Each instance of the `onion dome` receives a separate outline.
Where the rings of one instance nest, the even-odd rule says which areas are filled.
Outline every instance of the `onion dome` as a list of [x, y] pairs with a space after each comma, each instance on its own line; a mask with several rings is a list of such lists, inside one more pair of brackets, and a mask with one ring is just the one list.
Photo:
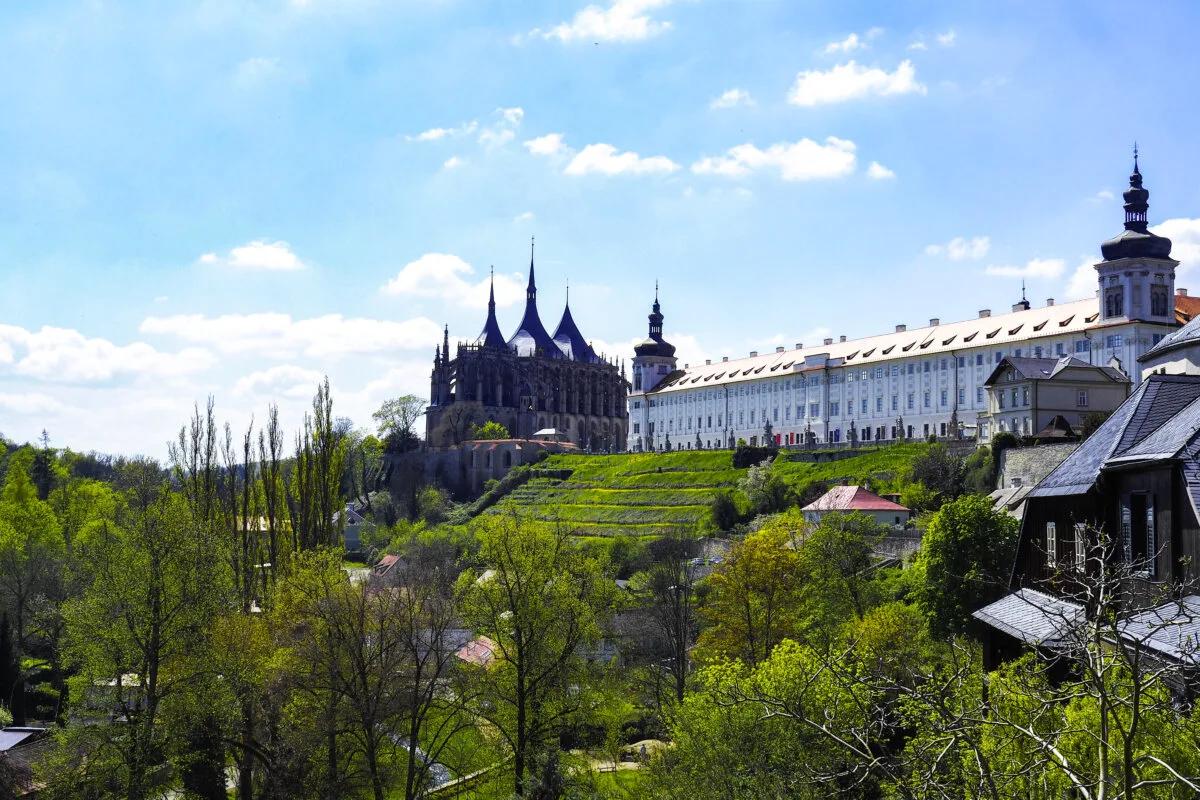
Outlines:
[[569, 286], [567, 298], [562, 317], [554, 333], [553, 338], [558, 347], [567, 358], [578, 362], [595, 363], [600, 360], [582, 335], [573, 319], [569, 306]]
[[523, 317], [517, 329], [507, 342], [508, 347], [516, 351], [519, 356], [531, 356], [538, 355], [548, 358], [561, 358], [563, 354], [553, 339], [546, 331], [537, 312], [534, 264], [531, 245], [531, 259], [526, 296], [526, 305]]
[[639, 356], [650, 356], [673, 357], [675, 353], [675, 347], [664, 340], [662, 336], [662, 327], [663, 319], [658, 298], [658, 287], [656, 282], [655, 297], [651, 314], [648, 315], [649, 325], [649, 331], [648, 338], [634, 347], [635, 354]]
[[1143, 180], [1137, 162], [1137, 149], [1135, 144], [1134, 153], [1134, 168], [1129, 180], [1129, 189], [1123, 193], [1125, 214], [1124, 232], [1117, 236], [1104, 242], [1101, 247], [1104, 260], [1113, 260], [1129, 258], [1148, 258], [1169, 259], [1172, 244], [1170, 239], [1149, 232], [1147, 218], [1149, 192], [1143, 186]]
[[502, 349], [506, 347], [506, 342], [497, 322], [495, 310], [494, 287], [494, 272], [491, 286], [489, 290], [488, 315], [483, 329], [474, 344], [484, 347]]

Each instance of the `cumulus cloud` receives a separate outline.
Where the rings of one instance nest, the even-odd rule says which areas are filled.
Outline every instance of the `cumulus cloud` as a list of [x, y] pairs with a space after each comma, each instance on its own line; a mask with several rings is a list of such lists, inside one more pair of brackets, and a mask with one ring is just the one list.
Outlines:
[[650, 12], [669, 6], [672, 0], [613, 0], [609, 6], [589, 5], [578, 11], [570, 21], [561, 23], [547, 30], [536, 28], [531, 31], [528, 36], [555, 39], [564, 43], [583, 42], [631, 42], [649, 39], [671, 29], [670, 21], [654, 19]]
[[990, 265], [985, 268], [985, 273], [990, 276], [1031, 278], [1048, 279], [1057, 278], [1064, 272], [1065, 264], [1062, 259], [1035, 259], [1030, 260], [1023, 265]]
[[[441, 253], [427, 253], [403, 267], [381, 290], [385, 295], [432, 298], [468, 308], [486, 308], [490, 278], [484, 277], [476, 281], [468, 280], [475, 275], [474, 267], [456, 255]], [[524, 284], [512, 276], [499, 273], [494, 276], [496, 303], [502, 307], [513, 305], [524, 297]]]
[[418, 317], [401, 321], [349, 318], [336, 314], [297, 320], [285, 313], [261, 312], [257, 313], [210, 316], [199, 314], [184, 314], [145, 318], [138, 329], [144, 334], [170, 336], [190, 343], [210, 345], [225, 354], [250, 353], [281, 359], [379, 353], [397, 350], [426, 348], [441, 340], [441, 327], [426, 317]]
[[542, 156], [554, 156], [567, 150], [562, 133], [550, 133], [525, 141], [524, 145], [532, 154]]
[[917, 39], [908, 45], [907, 49], [911, 51], [924, 51], [928, 49], [927, 44], [921, 39]]
[[312, 396], [316, 386], [324, 379], [324, 374], [318, 371], [288, 364], [284, 364], [253, 372], [237, 380], [233, 387], [233, 393], [238, 396], [254, 395], [270, 397], [284, 397], [300, 399], [306, 399]]
[[292, 251], [289, 244], [283, 241], [274, 241], [256, 240], [233, 248], [225, 255], [219, 255], [214, 251], [199, 256], [198, 263], [208, 266], [223, 266], [238, 270], [249, 271], [297, 271], [306, 268], [306, 264]]
[[[676, 347], [676, 356], [681, 367], [686, 363], [692, 365], [703, 364], [704, 358], [712, 358], [702, 346], [695, 335], [674, 331], [665, 331], [664, 338]], [[621, 341], [613, 341], [597, 339], [589, 340], [595, 352], [606, 355], [609, 359], [632, 359], [634, 352], [634, 347], [645, 339], [644, 335]]]
[[754, 101], [749, 92], [739, 88], [732, 88], [727, 90], [710, 102], [709, 108], [713, 110], [733, 108], [740, 106], [750, 106], [754, 105]]
[[851, 33], [843, 39], [826, 44], [822, 51], [825, 54], [849, 53], [861, 49], [869, 48], [869, 41], [877, 37], [883, 33], [883, 28], [873, 27], [861, 36], [856, 33]]
[[794, 105], [807, 107], [844, 102], [869, 96], [888, 96], [914, 93], [925, 94], [927, 88], [915, 79], [915, 68], [910, 60], [902, 61], [893, 72], [874, 67], [865, 67], [852, 60], [844, 64], [835, 66], [828, 70], [808, 70], [798, 73], [788, 96], [788, 102]]
[[505, 144], [513, 139], [523, 119], [524, 113], [523, 109], [519, 107], [502, 108], [497, 108], [493, 115], [494, 121], [479, 132], [478, 142], [486, 148], [493, 149]]
[[701, 158], [690, 167], [694, 173], [738, 178], [763, 169], [777, 170], [781, 178], [788, 181], [801, 181], [842, 177], [853, 172], [856, 163], [855, 142], [828, 136], [823, 144], [807, 138], [792, 143], [783, 142], [770, 145], [764, 150], [751, 143], [742, 144], [729, 149], [725, 155]]
[[457, 156], [452, 156], [442, 163], [443, 169], [450, 170], [457, 168], [465, 164], [464, 160]]
[[454, 127], [437, 127], [428, 129], [414, 135], [409, 135], [404, 138], [410, 141], [418, 141], [423, 142], [434, 141], [473, 134], [478, 128], [478, 122], [474, 119]]
[[1082, 299], [1096, 295], [1098, 284], [1097, 273], [1094, 266], [1096, 259], [1083, 254], [1080, 258], [1080, 262], [1072, 273], [1067, 285], [1066, 293], [1072, 299]]
[[872, 161], [867, 170], [867, 174], [869, 178], [877, 180], [884, 180], [896, 178], [895, 172], [876, 161]]
[[1200, 265], [1200, 218], [1173, 218], [1151, 227], [1152, 232], [1172, 239], [1172, 257], [1181, 262], [1176, 275], [1190, 273]]
[[990, 249], [990, 238], [986, 236], [969, 237], [956, 237], [944, 244], [930, 244], [925, 247], [925, 254], [932, 256], [944, 256], [952, 261], [973, 260], [979, 260], [986, 256]]
[[60, 412], [64, 408], [63, 404], [56, 399], [44, 394], [33, 392], [25, 392], [23, 393], [0, 393], [0, 409], [12, 414], [29, 416]]
[[631, 151], [618, 151], [614, 146], [604, 143], [595, 143], [586, 146], [576, 154], [564, 170], [564, 174], [575, 176], [591, 174], [601, 174], [611, 176], [626, 174], [666, 174], [679, 170], [679, 165], [664, 156], [643, 156]]
[[142, 341], [120, 346], [104, 338], [89, 337], [74, 329], [45, 326], [35, 332], [13, 325], [0, 325], [0, 373], [27, 377], [48, 382], [75, 383], [93, 383], [140, 376], [166, 378], [202, 371], [213, 365], [215, 359], [206, 349], [186, 348], [177, 352], [163, 352]]
[[955, 31], [952, 29], [936, 35], [936, 40], [939, 45], [943, 47], [952, 47], [956, 42], [957, 35]]

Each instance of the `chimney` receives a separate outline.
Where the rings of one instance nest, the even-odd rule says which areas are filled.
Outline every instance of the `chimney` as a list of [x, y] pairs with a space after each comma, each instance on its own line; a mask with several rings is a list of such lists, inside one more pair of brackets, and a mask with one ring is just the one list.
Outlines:
[[728, 357], [726, 356], [722, 356], [722, 363], [728, 362]]
[[705, 365], [708, 366], [712, 364], [711, 359], [705, 359]]
[[931, 318], [929, 321], [929, 327], [937, 327], [940, 323], [940, 318]]
[[783, 353], [785, 349], [783, 346], [777, 346], [775, 352], [778, 353]]
[[846, 342], [847, 338], [844, 334], [839, 337], [839, 342], [842, 343]]
[[1053, 307], [1055, 303], [1054, 298], [1048, 298], [1046, 302], [1046, 306], [1049, 307]]
[[752, 357], [757, 357], [758, 353], [758, 351], [750, 351], [749, 356]]
[[1024, 299], [1017, 303], [1012, 306], [1012, 312], [1026, 311], [1030, 309], [1030, 304], [1028, 300]]
[[824, 345], [830, 345], [834, 342], [832, 338], [826, 338], [822, 341]]
[[795, 349], [799, 350], [803, 348], [803, 344], [799, 342], [798, 341], [795, 345]]
[[981, 309], [978, 314], [979, 318], [986, 318], [990, 317], [991, 313], [990, 309]]
[[1185, 288], [1176, 288], [1176, 296], [1184, 297], [1188, 296], [1188, 290]]
[[895, 332], [906, 332], [906, 324], [897, 324], [895, 327]]

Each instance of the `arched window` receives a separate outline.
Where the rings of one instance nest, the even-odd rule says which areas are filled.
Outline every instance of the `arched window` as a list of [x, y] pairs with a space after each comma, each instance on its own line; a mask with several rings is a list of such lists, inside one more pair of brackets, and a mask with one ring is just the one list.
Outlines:
[[507, 450], [504, 454], [504, 467], [511, 467], [512, 463], [512, 452]]

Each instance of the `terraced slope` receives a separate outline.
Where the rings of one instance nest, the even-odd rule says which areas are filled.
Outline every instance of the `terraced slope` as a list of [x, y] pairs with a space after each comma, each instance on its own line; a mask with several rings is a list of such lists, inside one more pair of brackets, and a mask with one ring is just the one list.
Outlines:
[[[550, 524], [563, 523], [577, 536], [602, 537], [625, 534], [649, 537], [695, 532], [698, 524], [707, 518], [710, 500], [718, 490], [734, 488], [747, 470], [732, 468], [730, 450], [639, 454], [553, 456], [537, 466], [533, 477], [483, 513], [503, 513], [514, 508], [524, 515]], [[881, 491], [899, 491], [913, 459], [929, 447], [923, 443], [907, 443], [870, 451], [840, 461], [816, 463], [780, 460], [775, 470], [797, 493], [817, 480], [875, 485]]]
[[693, 532], [700, 521], [706, 517], [709, 501], [717, 489], [734, 487], [746, 470], [731, 468], [729, 451], [685, 452], [680, 453], [577, 456], [555, 456], [538, 465], [545, 469], [571, 469], [571, 476], [566, 479], [535, 477], [509, 494], [485, 513], [502, 513], [515, 506], [525, 515], [550, 523], [561, 522], [579, 536], [608, 536], [626, 534], [651, 537]]

